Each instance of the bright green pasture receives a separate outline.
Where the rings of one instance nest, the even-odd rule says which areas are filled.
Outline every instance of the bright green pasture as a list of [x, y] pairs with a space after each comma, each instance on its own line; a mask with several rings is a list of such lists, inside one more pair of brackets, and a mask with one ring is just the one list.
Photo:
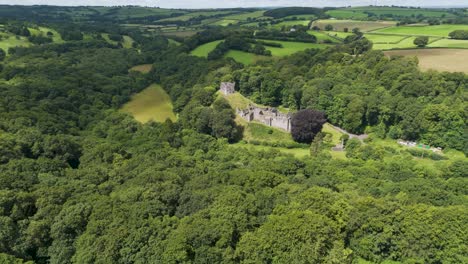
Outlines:
[[115, 45], [119, 44], [118, 43], [117, 41], [112, 40], [109, 38], [109, 34], [107, 33], [102, 33], [101, 35], [104, 39], [105, 40], [110, 44]]
[[329, 31], [331, 32], [324, 32], [327, 34], [331, 36], [337, 37], [341, 39], [345, 39], [348, 36], [353, 35], [353, 33], [347, 32]]
[[325, 19], [320, 19], [322, 20], [317, 20], [313, 22], [312, 26], [316, 26], [323, 30], [324, 30], [327, 25], [332, 25], [334, 31], [339, 31], [343, 32], [345, 28], [348, 28], [350, 32], [354, 28], [359, 28], [361, 32], [366, 32], [378, 29], [395, 26], [397, 22], [393, 21], [369, 21], [347, 20]]
[[160, 85], [153, 84], [141, 92], [137, 94], [132, 97], [131, 101], [124, 105], [121, 111], [129, 113], [133, 115], [135, 119], [140, 122], [145, 123], [150, 121], [163, 122], [167, 119], [174, 121], [177, 119], [173, 111], [173, 107], [172, 102], [169, 96], [163, 89]]
[[221, 20], [215, 21], [214, 23], [210, 23], [210, 25], [229, 26], [227, 25], [234, 24], [232, 25], [239, 23], [239, 21], [237, 20], [227, 19], [223, 19]]
[[410, 38], [406, 38], [399, 42], [395, 44], [375, 44], [373, 45], [373, 49], [380, 50], [400, 49], [409, 48], [414, 48], [417, 46], [413, 43], [416, 37], [408, 37]]
[[468, 40], [464, 40], [448, 39], [440, 39], [429, 44], [428, 47], [438, 47], [457, 48], [468, 48]]
[[333, 43], [340, 43], [341, 41], [323, 32], [313, 31], [314, 30], [309, 30], [307, 33], [311, 35], [314, 35], [317, 39], [319, 43], [327, 40], [332, 42]]
[[308, 21], [312, 20], [316, 18], [316, 16], [312, 14], [304, 14], [302, 15], [292, 15], [284, 17], [283, 19], [287, 19], [296, 18], [299, 20], [308, 20]]
[[209, 53], [210, 52], [221, 42], [224, 40], [217, 40], [219, 41], [215, 41], [211, 42], [201, 45], [194, 49], [191, 53], [191, 55], [202, 57], [207, 57]]
[[123, 36], [123, 40], [122, 45], [124, 48], [132, 48], [133, 43], [134, 41], [131, 37], [127, 36]]
[[375, 44], [382, 44], [393, 43], [397, 43], [401, 41], [405, 38], [407, 38], [406, 36], [394, 35], [374, 34], [365, 34], [364, 36]]
[[421, 9], [409, 8], [387, 7], [355, 7], [351, 8], [340, 9], [338, 10], [343, 10], [359, 12], [363, 13], [367, 11], [373, 13], [377, 15], [383, 15], [404, 16], [415, 16], [422, 15], [426, 17], [443, 17], [441, 16], [449, 17], [453, 17], [453, 15], [445, 11], [435, 10]]
[[225, 57], [230, 57], [234, 59], [236, 61], [241, 63], [245, 65], [249, 65], [254, 63], [258, 61], [259, 60], [268, 58], [266, 56], [262, 56], [251, 53], [246, 52], [242, 51], [234, 50], [229, 50], [225, 55]]
[[450, 32], [457, 30], [468, 30], [468, 25], [459, 25], [443, 24], [445, 25], [421, 26], [406, 26], [392, 27], [380, 29], [372, 32], [379, 33], [391, 34], [412, 35], [436, 36], [443, 37], [448, 37]]
[[329, 46], [329, 45], [324, 44], [308, 43], [299, 42], [279, 41], [270, 41], [269, 39], [269, 42], [273, 42], [282, 44], [283, 48], [273, 47], [266, 47], [266, 49], [271, 51], [273, 56], [286, 56], [301, 51], [314, 48], [323, 49]]

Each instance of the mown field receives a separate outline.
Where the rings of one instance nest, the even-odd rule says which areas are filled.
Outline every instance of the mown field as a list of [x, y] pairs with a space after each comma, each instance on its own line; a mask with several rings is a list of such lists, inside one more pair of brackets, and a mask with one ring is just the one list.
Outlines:
[[391, 34], [412, 35], [434, 36], [441, 37], [448, 37], [450, 32], [457, 30], [468, 30], [468, 25], [450, 25], [446, 24], [444, 25], [422, 26], [405, 26], [391, 27], [375, 30], [372, 32], [383, 34]]
[[163, 122], [167, 119], [174, 121], [177, 119], [173, 111], [172, 101], [167, 93], [163, 89], [160, 85], [153, 84], [141, 92], [133, 96], [130, 102], [129, 102], [122, 107], [121, 111], [126, 112], [132, 114], [133, 117], [140, 122], [145, 123], [150, 121]]
[[396, 22], [392, 21], [368, 21], [346, 20], [321, 19], [323, 20], [317, 20], [313, 22], [312, 26], [316, 26], [323, 30], [325, 29], [326, 25], [332, 25], [334, 31], [343, 31], [346, 27], [350, 31], [354, 28], [359, 28], [363, 32], [371, 31], [382, 28], [391, 27], [396, 25]]
[[278, 29], [281, 29], [283, 27], [291, 27], [297, 25], [308, 26], [310, 22], [310, 20], [295, 20], [293, 21], [284, 21], [277, 24], [272, 25], [271, 27]]
[[468, 50], [460, 49], [410, 49], [412, 50], [407, 50], [385, 51], [384, 53], [388, 56], [397, 56], [417, 57], [419, 61], [419, 65], [421, 69], [426, 70], [432, 69], [440, 71], [457, 72], [463, 72], [468, 74], [468, 63], [465, 62], [468, 57]]
[[217, 40], [219, 41], [215, 41], [204, 44], [199, 46], [191, 52], [191, 55], [202, 57], [207, 57], [208, 53], [212, 51], [222, 40]]
[[282, 44], [283, 48], [271, 47], [266, 47], [266, 49], [271, 51], [272, 52], [272, 56], [285, 56], [290, 55], [299, 51], [302, 51], [308, 49], [314, 48], [323, 49], [329, 46], [325, 44], [307, 43], [300, 42], [278, 41], [268, 41]]
[[241, 63], [245, 65], [249, 65], [263, 59], [264, 60], [269, 58], [265, 56], [256, 55], [256, 54], [235, 50], [230, 50], [223, 56], [232, 58], [236, 61]]
[[207, 17], [221, 15], [226, 15], [234, 12], [230, 11], [201, 11], [199, 12], [193, 12], [185, 14], [181, 16], [172, 17], [164, 19], [158, 20], [161, 21], [187, 21], [193, 18], [201, 16], [205, 16]]
[[318, 43], [324, 42], [325, 41], [329, 41], [332, 43], [339, 43], [342, 42], [335, 37], [333, 37], [328, 34], [324, 32], [321, 32], [310, 30], [306, 33], [313, 35], [317, 38]]

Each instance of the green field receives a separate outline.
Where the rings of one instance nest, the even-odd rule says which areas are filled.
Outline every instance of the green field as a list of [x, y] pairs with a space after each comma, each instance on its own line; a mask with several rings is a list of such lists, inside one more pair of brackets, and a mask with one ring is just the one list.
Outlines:
[[464, 40], [448, 39], [440, 39], [429, 44], [428, 47], [438, 47], [457, 48], [468, 48], [468, 40]]
[[433, 36], [444, 37], [448, 37], [449, 33], [455, 30], [468, 30], [468, 25], [452, 25], [444, 24], [446, 25], [423, 26], [406, 26], [392, 27], [376, 30], [372, 32], [386, 34], [416, 35]]
[[237, 24], [238, 23], [240, 22], [238, 20], [226, 19], [221, 19], [223, 20], [218, 20], [212, 23], [209, 24], [211, 25], [228, 26], [232, 24], [233, 25]]
[[273, 28], [280, 29], [284, 26], [285, 27], [291, 27], [297, 25], [308, 26], [308, 25], [310, 22], [310, 20], [296, 20], [294, 21], [287, 21], [281, 22], [277, 24], [272, 25]]
[[329, 31], [331, 32], [324, 32], [327, 34], [331, 36], [337, 37], [341, 39], [345, 39], [348, 36], [353, 35], [353, 33], [347, 32]]
[[122, 45], [124, 48], [132, 48], [133, 43], [134, 41], [131, 37], [127, 36], [123, 36], [123, 40]]
[[365, 34], [364, 36], [375, 44], [382, 44], [393, 43], [397, 43], [408, 37], [406, 36], [394, 35], [390, 35], [372, 34]]
[[177, 119], [173, 111], [173, 108], [171, 100], [169, 96], [163, 89], [160, 85], [153, 84], [141, 92], [137, 94], [132, 97], [131, 101], [124, 105], [121, 111], [129, 113], [133, 115], [135, 119], [140, 122], [145, 123], [150, 121], [163, 122], [167, 119], [174, 121]]
[[273, 56], [286, 56], [301, 51], [314, 48], [323, 49], [329, 46], [329, 45], [324, 44], [308, 43], [299, 42], [279, 41], [268, 41], [282, 44], [283, 46], [282, 48], [272, 47], [266, 47], [266, 49], [271, 51]]
[[374, 30], [389, 27], [395, 26], [397, 22], [391, 21], [369, 21], [347, 20], [321, 19], [323, 20], [317, 20], [313, 22], [312, 26], [316, 26], [323, 30], [325, 29], [326, 25], [332, 25], [334, 31], [339, 31], [343, 32], [345, 28], [349, 28], [350, 33], [353, 28], [359, 28], [363, 32], [373, 31]]
[[327, 11], [327, 15], [328, 14], [335, 18], [342, 19], [364, 19], [368, 17], [367, 12], [380, 16], [381, 15], [387, 15], [408, 17], [421, 15], [427, 17], [453, 17], [453, 14], [443, 11], [423, 9], [409, 8], [387, 7], [354, 7], [352, 8], [346, 8], [334, 10]]
[[230, 57], [239, 62], [245, 65], [249, 65], [254, 63], [258, 61], [259, 60], [266, 59], [269, 57], [257, 55], [255, 54], [242, 51], [234, 50], [229, 50], [225, 55], [225, 57]]
[[260, 10], [258, 11], [257, 11], [246, 13], [231, 15], [224, 17], [224, 19], [233, 20], [245, 21], [249, 18], [253, 19], [254, 18], [259, 19], [257, 18], [263, 17], [264, 10]]
[[211, 52], [219, 43], [223, 41], [224, 40], [217, 40], [219, 41], [215, 41], [211, 42], [201, 45], [194, 49], [191, 53], [191, 55], [202, 57], [207, 57], [209, 52]]
[[15, 36], [15, 35], [8, 33], [0, 33], [1, 38], [0, 43], [0, 48], [7, 52], [9, 48], [18, 47], [27, 47], [32, 45], [28, 40], [26, 37]]
[[54, 43], [63, 43], [64, 41], [59, 33], [55, 30], [50, 28], [42, 27], [35, 27], [37, 28], [28, 27], [29, 30], [32, 35], [40, 35], [47, 36], [47, 32], [49, 32], [53, 33], [52, 39]]
[[330, 10], [325, 13], [327, 14], [334, 18], [343, 19], [354, 19], [356, 20], [365, 19], [369, 16], [368, 15], [360, 11], [343, 9], [340, 9], [336, 10]]
[[324, 32], [321, 32], [310, 30], [306, 33], [313, 35], [317, 38], [317, 40], [319, 43], [325, 41], [330, 41], [333, 43], [341, 43], [341, 41], [337, 39], [336, 38], [331, 36]]
[[161, 21], [187, 21], [193, 18], [201, 16], [205, 16], [207, 17], [219, 15], [223, 15], [233, 13], [232, 11], [199, 11], [201, 12], [196, 12], [188, 13], [184, 15], [175, 17], [172, 17], [164, 19], [158, 20]]

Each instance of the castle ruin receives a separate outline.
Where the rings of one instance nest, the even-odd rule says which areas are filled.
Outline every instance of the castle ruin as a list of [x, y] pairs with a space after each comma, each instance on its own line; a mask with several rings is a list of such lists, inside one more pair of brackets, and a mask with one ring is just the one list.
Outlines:
[[[257, 121], [268, 126], [281, 129], [291, 133], [291, 121], [292, 115], [289, 113], [281, 113], [278, 109], [271, 107], [266, 107], [264, 108], [252, 105], [249, 105], [247, 109], [237, 109], [236, 112], [240, 117], [244, 119], [248, 122]], [[222, 82], [219, 89], [222, 94], [227, 95], [235, 93], [235, 83], [229, 82]]]
[[248, 122], [257, 121], [264, 124], [268, 126], [278, 128], [290, 132], [291, 130], [291, 121], [292, 115], [289, 113], [281, 113], [278, 109], [269, 107], [263, 108], [255, 106], [250, 105], [247, 109], [238, 109], [237, 114]]
[[227, 82], [222, 82], [220, 86], [220, 92], [224, 94], [225, 95], [227, 95], [235, 93], [235, 83]]

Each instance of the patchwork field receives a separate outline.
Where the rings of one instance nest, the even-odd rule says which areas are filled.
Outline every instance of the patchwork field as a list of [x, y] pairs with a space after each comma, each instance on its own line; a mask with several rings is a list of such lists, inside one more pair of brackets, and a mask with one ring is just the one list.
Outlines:
[[397, 43], [408, 37], [407, 36], [391, 35], [371, 34], [365, 34], [364, 36], [369, 40], [373, 42], [374, 44], [378, 44]]
[[237, 20], [225, 19], [221, 19], [223, 20], [219, 20], [212, 23], [210, 23], [210, 25], [227, 26], [232, 25], [234, 25], [240, 22]]
[[468, 49], [468, 40], [464, 40], [448, 39], [440, 39], [429, 44], [428, 47], [438, 47], [457, 48], [464, 48]]
[[317, 20], [313, 22], [312, 26], [316, 26], [323, 30], [324, 30], [326, 25], [332, 25], [335, 31], [339, 31], [343, 32], [344, 28], [348, 28], [350, 31], [354, 28], [359, 28], [363, 32], [371, 31], [382, 28], [395, 26], [397, 22], [391, 21], [368, 21], [346, 20], [340, 20], [327, 19], [323, 20]]
[[453, 17], [453, 14], [443, 11], [423, 9], [418, 9], [414, 8], [412, 9], [408, 8], [386, 7], [355, 7], [351, 8], [346, 8], [327, 11], [326, 13], [335, 18], [342, 19], [363, 19], [368, 17], [368, 13], [374, 14], [380, 16], [380, 15], [391, 16], [399, 16], [408, 17], [421, 15], [427, 17]]
[[345, 9], [340, 9], [336, 10], [330, 10], [325, 13], [327, 14], [334, 18], [341, 19], [354, 19], [356, 20], [365, 19], [369, 16], [361, 11], [360, 11]]
[[279, 43], [283, 45], [283, 47], [282, 48], [272, 47], [266, 47], [266, 49], [271, 51], [273, 56], [285, 56], [290, 55], [299, 51], [301, 51], [314, 48], [323, 49], [329, 46], [329, 45], [324, 44], [308, 43], [299, 42], [279, 41], [269, 41], [272, 42]]
[[311, 30], [310, 29], [307, 33], [315, 36], [316, 37], [318, 42], [330, 41], [332, 43], [341, 43], [341, 41], [337, 39], [336, 38], [331, 36], [324, 32], [319, 32]]
[[284, 26], [286, 27], [290, 26], [289, 27], [297, 25], [308, 26], [310, 22], [310, 20], [295, 20], [293, 21], [287, 21], [281, 22], [277, 24], [272, 25], [273, 28], [280, 29]]
[[461, 72], [468, 73], [468, 63], [466, 63], [466, 58], [468, 58], [468, 50], [458, 49], [414, 49], [410, 50], [406, 50], [390, 51], [383, 52], [388, 56], [393, 56], [397, 55], [402, 56], [414, 56], [418, 57], [419, 61], [419, 65], [421, 69], [426, 70], [432, 69], [440, 71]]
[[161, 21], [187, 21], [191, 19], [192, 18], [202, 16], [211, 17], [209, 16], [226, 15], [234, 12], [230, 11], [210, 11], [212, 12], [206, 11], [201, 11], [199, 12], [194, 12], [190, 13], [180, 16], [172, 17], [164, 19], [158, 20]]
[[449, 33], [455, 30], [468, 30], [468, 25], [450, 25], [446, 24], [444, 25], [422, 26], [404, 26], [392, 27], [380, 29], [372, 31], [376, 33], [387, 34], [391, 34], [412, 35], [416, 36], [419, 35], [429, 36], [448, 37]]
[[41, 35], [46, 36], [47, 34], [47, 32], [51, 32], [53, 34], [52, 38], [53, 42], [58, 43], [63, 43], [64, 41], [59, 33], [55, 30], [50, 28], [42, 27], [34, 27], [36, 28], [28, 27], [29, 30], [32, 35]]
[[133, 96], [130, 102], [124, 105], [121, 111], [129, 113], [133, 115], [135, 119], [140, 122], [145, 123], [150, 121], [163, 122], [167, 119], [174, 121], [177, 119], [173, 111], [173, 108], [171, 100], [169, 96], [163, 89], [160, 85], [153, 84], [141, 92]]
[[265, 11], [264, 10], [260, 10], [258, 11], [257, 11], [246, 13], [231, 15], [224, 17], [224, 19], [227, 19], [243, 21], [245, 20], [257, 18], [257, 19], [263, 17], [263, 15]]

